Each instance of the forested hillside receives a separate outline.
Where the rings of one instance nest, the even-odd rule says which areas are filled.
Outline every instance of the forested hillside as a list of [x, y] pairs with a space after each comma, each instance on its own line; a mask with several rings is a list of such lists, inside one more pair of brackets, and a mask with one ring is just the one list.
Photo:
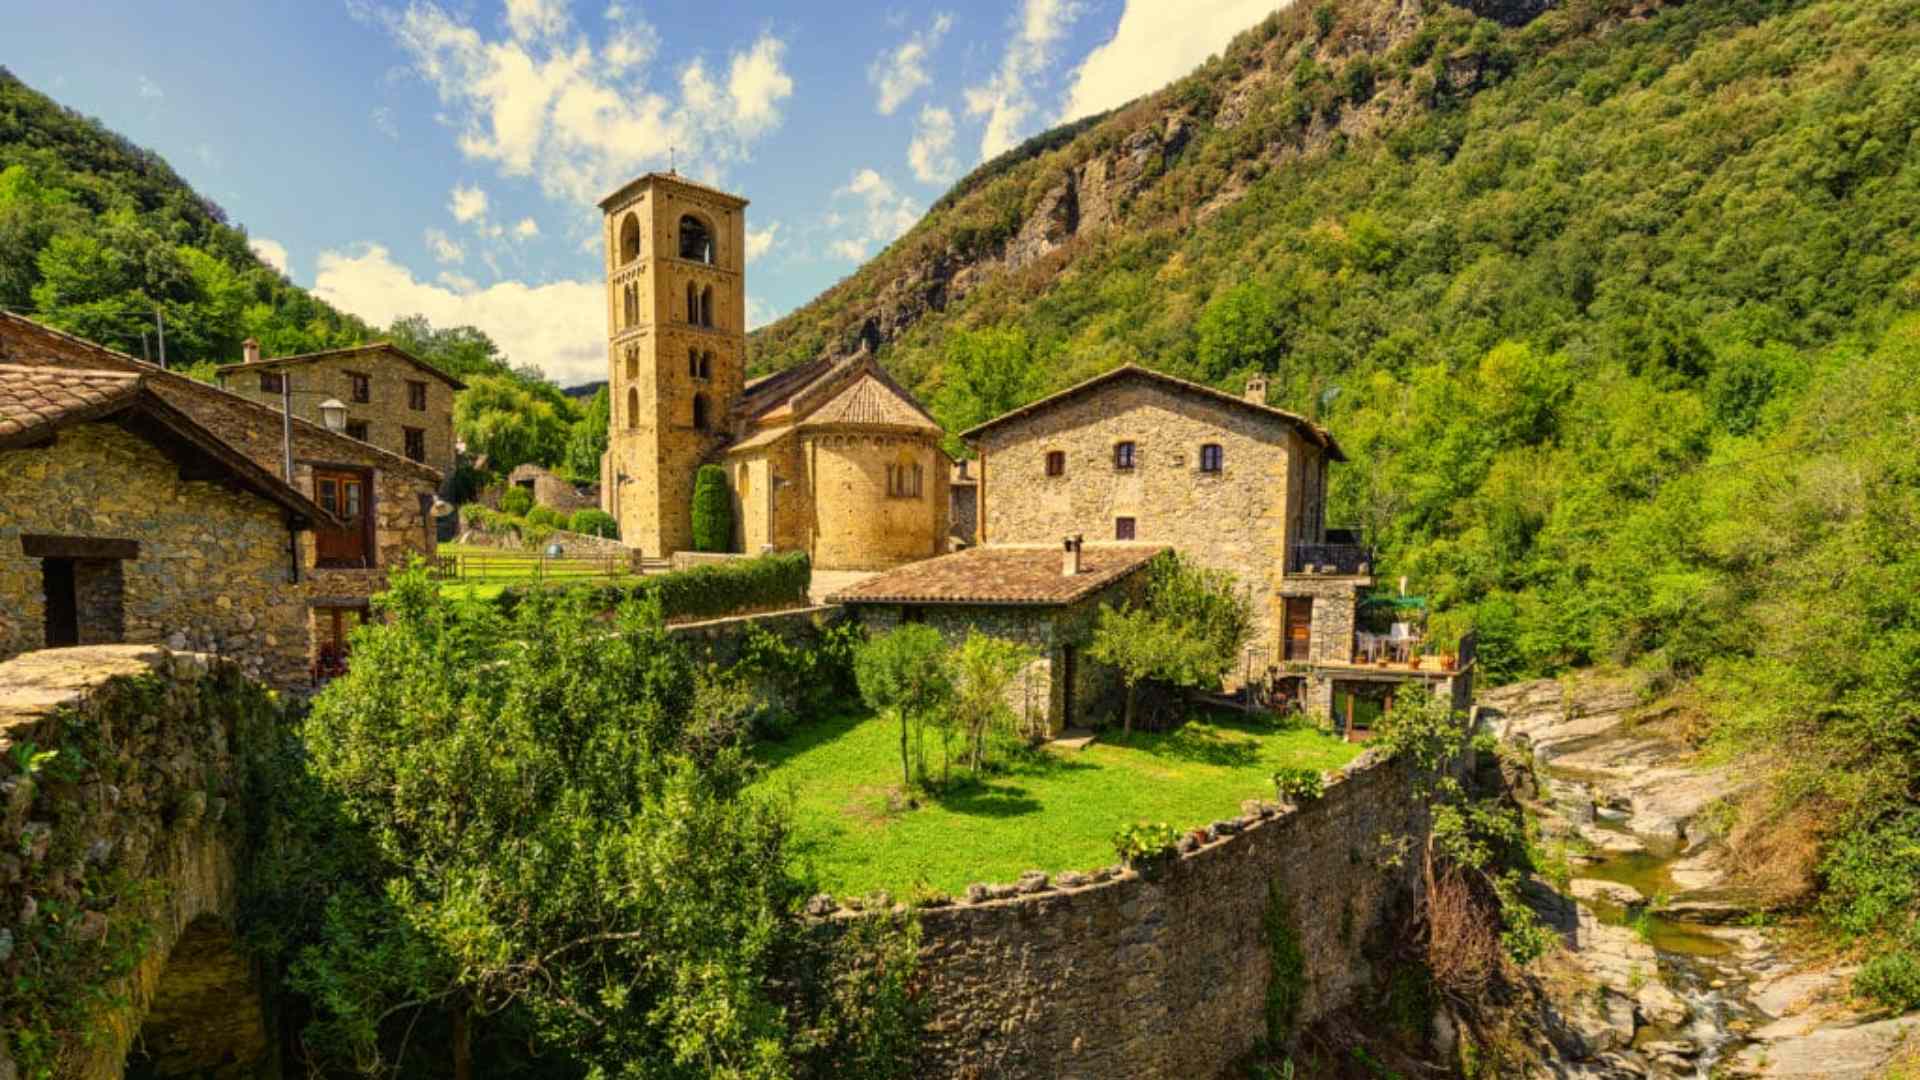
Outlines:
[[1920, 106], [1920, 9], [1902, 0], [1733, 0], [1679, 4], [1577, 0], [1505, 25], [1443, 3], [1298, 4], [1252, 30], [1190, 77], [1082, 129], [1049, 135], [977, 171], [875, 262], [754, 339], [759, 366], [872, 347], [954, 430], [1128, 360], [1237, 390], [1256, 371], [1274, 376], [1273, 401], [1321, 417], [1353, 459], [1336, 473], [1334, 523], [1361, 526], [1381, 549], [1383, 570], [1478, 624], [1485, 674], [1496, 681], [1597, 663], [1635, 667], [1651, 693], [1681, 689], [1700, 705], [1715, 752], [1762, 765], [1772, 781], [1728, 813], [1740, 849], [1780, 903], [1816, 905], [1843, 935], [1880, 941], [1867, 984], [1920, 1005], [1920, 768]]

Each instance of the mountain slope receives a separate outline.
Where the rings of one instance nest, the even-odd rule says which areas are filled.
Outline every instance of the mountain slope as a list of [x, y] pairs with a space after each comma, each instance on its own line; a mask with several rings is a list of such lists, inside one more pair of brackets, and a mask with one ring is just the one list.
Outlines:
[[231, 362], [240, 355], [240, 342], [249, 335], [259, 338], [270, 356], [363, 342], [372, 335], [368, 325], [317, 300], [259, 259], [219, 207], [198, 194], [161, 159], [88, 118], [59, 105], [0, 67], [0, 305], [135, 355], [143, 350], [142, 331], [155, 331], [154, 309], [165, 313], [168, 360], [174, 366]]
[[1385, 573], [1435, 601], [1440, 636], [1477, 627], [1483, 676], [1495, 682], [1593, 664], [1630, 667], [1648, 695], [1682, 691], [1702, 741], [1768, 779], [1725, 813], [1737, 859], [1780, 906], [1817, 912], [1840, 940], [1874, 942], [1856, 988], [1899, 1008], [1920, 1000], [1920, 572], [1920, 24], [1920, 10], [1903, 0], [1566, 1], [1529, 20], [1527, 8], [1473, 12], [1419, 0], [1362, 0], [1292, 8], [1243, 36], [1221, 58], [1141, 102], [980, 170], [867, 267], [754, 339], [761, 366], [871, 347], [953, 430], [1128, 360], [1237, 390], [1254, 371], [1272, 375], [1274, 400], [1331, 425], [1353, 461], [1334, 473], [1334, 523], [1365, 528]]

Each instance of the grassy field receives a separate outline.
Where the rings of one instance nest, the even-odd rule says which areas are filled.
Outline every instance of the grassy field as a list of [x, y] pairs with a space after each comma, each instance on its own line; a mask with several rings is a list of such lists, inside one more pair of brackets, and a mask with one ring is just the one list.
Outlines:
[[883, 887], [902, 897], [917, 882], [956, 895], [970, 882], [1010, 882], [1026, 870], [1088, 870], [1115, 862], [1112, 835], [1123, 823], [1160, 820], [1184, 829], [1238, 814], [1243, 799], [1274, 796], [1270, 777], [1282, 765], [1334, 769], [1352, 759], [1360, 750], [1309, 728], [1278, 730], [1224, 716], [1190, 722], [1172, 734], [1104, 735], [1084, 751], [1046, 751], [1013, 760], [1008, 768], [967, 789], [930, 797], [922, 794], [917, 809], [896, 808], [900, 776], [897, 726], [864, 713], [826, 719], [756, 751], [770, 769], [757, 785], [764, 792], [792, 796], [801, 858], [812, 865], [823, 887], [839, 895], [858, 895]]
[[577, 561], [548, 562], [543, 565], [533, 552], [510, 552], [474, 545], [447, 542], [437, 545], [439, 555], [464, 557], [461, 577], [442, 581], [442, 591], [455, 599], [479, 601], [492, 600], [509, 586], [540, 581], [556, 584], [581, 584], [615, 580], [624, 575], [610, 576], [604, 572], [605, 561], [588, 558]]

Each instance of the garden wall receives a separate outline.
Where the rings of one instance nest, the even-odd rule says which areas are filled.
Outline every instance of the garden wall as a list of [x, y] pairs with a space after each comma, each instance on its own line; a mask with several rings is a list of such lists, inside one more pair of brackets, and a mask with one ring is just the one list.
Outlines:
[[825, 605], [675, 624], [668, 626], [668, 633], [689, 645], [697, 658], [724, 666], [731, 664], [738, 658], [749, 628], [757, 626], [797, 646], [809, 646], [817, 640], [820, 631], [845, 619], [848, 615], [844, 608], [834, 605]]
[[916, 1074], [961, 1077], [1221, 1076], [1265, 1038], [1270, 946], [1263, 928], [1271, 887], [1284, 897], [1306, 966], [1298, 1028], [1347, 1004], [1375, 975], [1361, 948], [1371, 929], [1408, 909], [1417, 877], [1418, 855], [1391, 866], [1382, 835], [1412, 835], [1416, 854], [1428, 828], [1424, 813], [1411, 796], [1409, 771], [1373, 750], [1330, 777], [1324, 797], [1292, 810], [1265, 804], [1207, 830], [1208, 840], [1175, 857], [1153, 881], [1115, 867], [1092, 874], [1026, 875], [1018, 885], [970, 886], [967, 903], [922, 909], [921, 983], [931, 1010]]

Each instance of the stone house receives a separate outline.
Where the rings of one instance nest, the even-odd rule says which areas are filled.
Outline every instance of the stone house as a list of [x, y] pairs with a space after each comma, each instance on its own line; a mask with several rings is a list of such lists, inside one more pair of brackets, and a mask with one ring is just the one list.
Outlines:
[[306, 682], [309, 666], [307, 624], [299, 598], [300, 552], [311, 527], [331, 521], [325, 511], [156, 393], [143, 373], [0, 364], [0, 660], [40, 648], [117, 643], [156, 643], [228, 656], [251, 677], [284, 687]]
[[973, 630], [1028, 646], [1035, 655], [1009, 701], [1022, 720], [1055, 735], [1067, 728], [1118, 715], [1124, 687], [1116, 672], [1081, 655], [1092, 637], [1097, 613], [1103, 604], [1117, 607], [1143, 594], [1148, 563], [1169, 548], [1151, 544], [1083, 544], [1071, 539], [1063, 544], [977, 547], [891, 569], [827, 597], [829, 602], [845, 605], [868, 628], [881, 633], [908, 622], [926, 623], [957, 645]]
[[[146, 389], [267, 472], [284, 477], [290, 441], [294, 488], [331, 516], [302, 537], [297, 604], [301, 605], [309, 660], [315, 671], [336, 668], [344, 656], [346, 631], [365, 617], [370, 595], [385, 589], [388, 571], [416, 555], [433, 556], [437, 546], [434, 521], [436, 493], [443, 476], [438, 470], [296, 416], [285, 422], [279, 408], [170, 371], [19, 316], [0, 312], [0, 364], [133, 373], [142, 376]], [[232, 598], [237, 607], [259, 614], [275, 597], [251, 594]]]
[[536, 464], [528, 463], [517, 467], [508, 475], [507, 486], [524, 489], [532, 496], [536, 505], [548, 507], [569, 514], [576, 510], [597, 508], [600, 502], [599, 492], [591, 488], [582, 489], [549, 470]]
[[1305, 678], [1308, 704], [1324, 712], [1331, 707], [1331, 682], [1316, 670], [1323, 664], [1352, 662], [1357, 598], [1373, 584], [1369, 552], [1326, 528], [1327, 469], [1346, 458], [1331, 433], [1304, 417], [1266, 404], [1266, 380], [1253, 379], [1242, 397], [1133, 365], [1125, 365], [977, 426], [961, 435], [978, 452], [978, 542], [989, 545], [1038, 543], [1073, 534], [1175, 547], [1201, 564], [1232, 572], [1245, 589], [1255, 616], [1255, 637], [1239, 671], [1298, 670]]
[[949, 458], [940, 447], [941, 427], [866, 354], [840, 361], [820, 360], [751, 381], [745, 379], [745, 200], [670, 173], [648, 173], [602, 200], [609, 349], [610, 434], [600, 482], [602, 507], [618, 519], [622, 541], [655, 558], [692, 548], [690, 507], [695, 474], [706, 463], [725, 468], [734, 498], [737, 551], [806, 550], [820, 569], [879, 569], [939, 554], [947, 547]]
[[244, 343], [243, 361], [218, 368], [219, 384], [233, 393], [280, 411], [284, 390], [290, 390], [293, 414], [316, 424], [321, 423], [320, 405], [335, 399], [346, 406], [346, 435], [450, 475], [456, 463], [453, 417], [454, 396], [465, 387], [462, 382], [385, 341], [313, 353], [262, 359], [258, 342], [250, 338]]

